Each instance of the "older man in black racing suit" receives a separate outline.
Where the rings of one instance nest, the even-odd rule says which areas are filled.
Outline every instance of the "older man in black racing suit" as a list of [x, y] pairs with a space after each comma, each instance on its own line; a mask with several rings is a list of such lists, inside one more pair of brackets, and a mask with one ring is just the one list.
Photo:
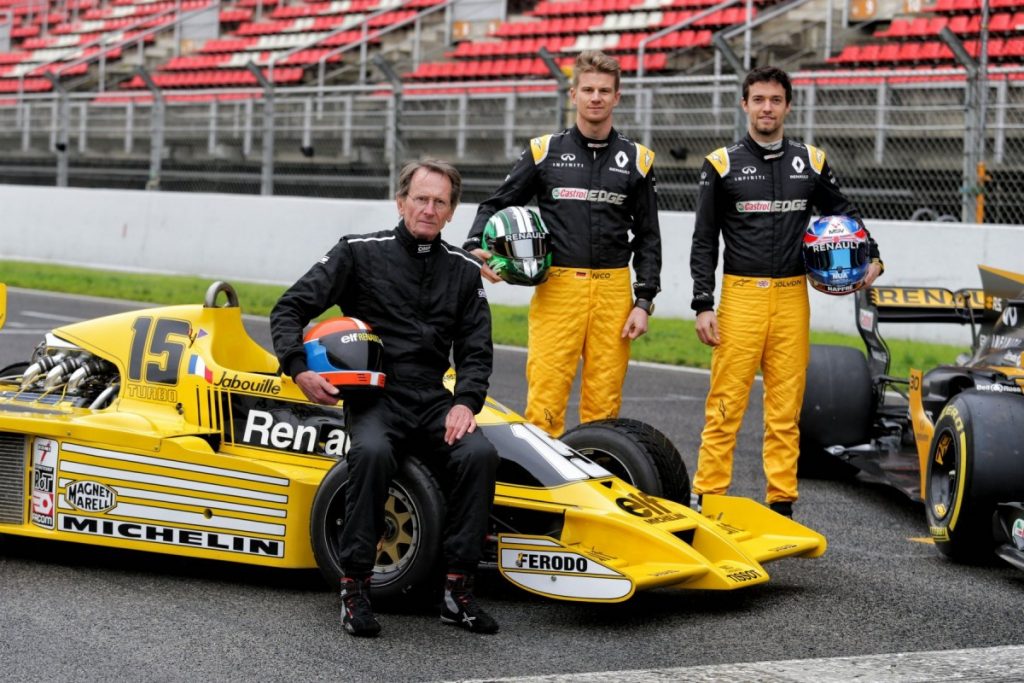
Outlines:
[[[748, 74], [743, 85], [743, 107], [749, 119], [747, 136], [730, 147], [717, 149], [706, 157], [701, 173], [691, 259], [694, 294], [691, 306], [697, 312], [696, 331], [701, 342], [714, 347], [710, 388], [705, 407], [705, 425], [692, 489], [697, 505], [701, 494], [725, 494], [731, 481], [733, 452], [756, 370], [762, 368], [764, 387], [764, 469], [767, 481], [766, 500], [775, 511], [791, 516], [797, 494], [798, 422], [809, 355], [809, 306], [801, 247], [813, 207], [825, 215], [847, 215], [862, 224], [859, 212], [842, 194], [822, 150], [784, 137], [782, 124], [791, 107], [792, 87], [787, 73], [774, 67], [759, 67]], [[721, 301], [716, 315], [714, 292], [720, 233], [725, 243]], [[864, 286], [869, 286], [882, 271], [877, 244], [870, 240], [871, 263]]]
[[[652, 151], [620, 135], [612, 126], [612, 111], [620, 99], [618, 62], [599, 52], [586, 51], [577, 58], [570, 95], [577, 108], [576, 125], [559, 133], [533, 138], [498, 191], [481, 205], [464, 247], [486, 260], [490, 254], [481, 249], [481, 235], [490, 216], [505, 207], [523, 205], [535, 198], [551, 238], [552, 266], [548, 280], [537, 287], [530, 305], [527, 371], [528, 386], [526, 419], [555, 436], [563, 434], [569, 394], [579, 361], [583, 360], [579, 421], [584, 422], [618, 416], [631, 341], [646, 332], [654, 298], [660, 289], [661, 248]], [[494, 283], [499, 278], [486, 266], [482, 274]], [[631, 288], [630, 259], [637, 277]]]
[[[397, 468], [396, 444], [415, 434], [424, 450], [446, 454], [454, 486], [448, 498], [449, 520], [444, 548], [449, 573], [440, 619], [479, 633], [496, 633], [499, 625], [476, 602], [470, 588], [480, 558], [494, 492], [498, 456], [492, 444], [476, 428], [475, 415], [483, 408], [492, 367], [491, 321], [477, 259], [439, 239], [441, 228], [450, 220], [460, 196], [461, 180], [455, 168], [442, 161], [408, 163], [401, 173], [397, 201], [402, 220], [394, 230], [344, 237], [281, 297], [270, 315], [274, 346], [284, 371], [292, 377], [311, 401], [331, 405], [338, 403], [337, 389], [307, 367], [302, 335], [306, 323], [335, 304], [346, 314], [368, 323], [383, 342], [387, 383], [382, 396], [355, 396], [345, 399], [346, 423], [351, 442], [348, 454], [349, 483], [341, 545], [343, 623], [349, 634], [374, 637], [381, 630], [369, 603], [370, 579], [375, 564], [377, 543], [382, 535], [388, 485]], [[454, 396], [442, 385], [452, 352], [456, 374]]]

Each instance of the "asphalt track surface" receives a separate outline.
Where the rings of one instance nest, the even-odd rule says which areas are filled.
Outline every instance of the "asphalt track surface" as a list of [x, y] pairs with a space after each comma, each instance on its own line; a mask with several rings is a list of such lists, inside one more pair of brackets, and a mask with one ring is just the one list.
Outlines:
[[[727, 592], [661, 590], [637, 595], [625, 604], [603, 606], [545, 600], [515, 589], [497, 576], [483, 575], [477, 596], [501, 622], [501, 633], [484, 637], [441, 625], [433, 612], [382, 615], [383, 636], [370, 640], [352, 639], [340, 629], [337, 597], [314, 572], [279, 571], [0, 536], [0, 679], [16, 681], [111, 680], [139, 681], [256, 680], [416, 681], [521, 679], [551, 681], [613, 680], [778, 681], [881, 680], [889, 681], [1016, 680], [1024, 679], [1024, 574], [1006, 565], [959, 566], [946, 561], [926, 542], [922, 508], [889, 489], [856, 481], [803, 480], [796, 518], [829, 538], [828, 553], [814, 560], [790, 559], [767, 565], [772, 581], [756, 588]], [[692, 472], [695, 465], [707, 374], [637, 363], [628, 371], [622, 415], [647, 421], [671, 436]], [[60, 324], [139, 306], [11, 289], [8, 293], [8, 322], [0, 334], [0, 367], [26, 359], [46, 331]], [[732, 494], [761, 498], [764, 484], [760, 464], [760, 399], [755, 394], [739, 441]], [[524, 408], [524, 354], [519, 350], [498, 349], [491, 394], [514, 409]], [[266, 320], [250, 319], [246, 326], [266, 344]]]

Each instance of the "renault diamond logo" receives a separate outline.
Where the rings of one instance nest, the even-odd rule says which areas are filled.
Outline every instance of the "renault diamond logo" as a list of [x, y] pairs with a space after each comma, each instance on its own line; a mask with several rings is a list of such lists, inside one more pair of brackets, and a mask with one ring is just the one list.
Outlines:
[[615, 156], [615, 160], [618, 166], [622, 168], [626, 166], [628, 162], [628, 158], [627, 154], [623, 151], [619, 151]]
[[792, 162], [792, 166], [796, 173], [801, 173], [804, 169], [804, 163], [800, 157], [794, 157]]

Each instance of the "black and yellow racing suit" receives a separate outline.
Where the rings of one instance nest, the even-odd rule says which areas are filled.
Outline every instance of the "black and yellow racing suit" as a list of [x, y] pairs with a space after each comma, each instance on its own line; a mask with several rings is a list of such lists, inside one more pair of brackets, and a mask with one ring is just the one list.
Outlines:
[[[548, 280], [536, 288], [530, 307], [527, 373], [528, 389], [526, 419], [556, 436], [564, 431], [566, 405], [578, 362], [583, 361], [579, 418], [583, 422], [617, 416], [629, 357], [629, 342], [620, 336], [633, 304], [633, 296], [652, 301], [660, 288], [661, 247], [652, 151], [612, 130], [607, 140], [588, 140], [575, 126], [561, 132], [532, 139], [505, 181], [490, 198], [481, 204], [464, 248], [468, 250], [480, 248], [483, 229], [491, 215], [508, 206], [521, 206], [535, 198], [551, 238], [552, 266]], [[630, 260], [637, 277], [631, 288]]]
[[[801, 246], [814, 208], [822, 215], [847, 215], [862, 224], [859, 212], [843, 195], [821, 149], [785, 138], [777, 149], [764, 148], [749, 136], [729, 147], [716, 150], [706, 157], [701, 173], [691, 260], [694, 294], [691, 306], [698, 313], [713, 309], [720, 233], [725, 244], [721, 296], [717, 313], [720, 345], [713, 349], [710, 387], [705, 407], [705, 420], [693, 493], [725, 494], [731, 481], [733, 453], [755, 373], [762, 369], [764, 389], [764, 469], [767, 482], [766, 499], [768, 503], [798, 499], [796, 468], [799, 451], [798, 423], [809, 354], [809, 305]], [[878, 246], [871, 240], [871, 258], [878, 258]]]

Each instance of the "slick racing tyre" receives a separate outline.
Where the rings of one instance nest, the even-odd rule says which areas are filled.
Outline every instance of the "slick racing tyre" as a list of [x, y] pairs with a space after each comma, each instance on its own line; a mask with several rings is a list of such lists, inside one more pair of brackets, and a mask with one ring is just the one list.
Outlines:
[[[441, 541], [445, 518], [444, 498], [436, 481], [427, 468], [415, 458], [405, 456], [389, 489], [390, 495], [385, 506], [385, 533], [378, 549], [377, 561], [372, 579], [372, 597], [374, 602], [398, 607], [405, 598], [424, 596], [439, 573]], [[339, 462], [325, 477], [318, 488], [311, 510], [311, 534], [312, 548], [320, 571], [332, 587], [337, 586], [343, 572], [339, 562], [341, 533], [345, 516], [345, 496], [348, 480], [348, 462]]]
[[967, 563], [988, 563], [999, 540], [993, 535], [993, 516], [999, 502], [1020, 501], [1024, 496], [1024, 402], [1020, 396], [968, 391], [955, 396], [942, 411], [932, 438], [927, 465], [924, 496], [929, 531], [939, 551], [954, 560]]
[[585, 423], [567, 431], [560, 440], [622, 479], [647, 493], [689, 505], [690, 489], [690, 479], [683, 459], [668, 437], [653, 427], [641, 421], [630, 419], [610, 419]]
[[798, 474], [802, 477], [839, 478], [851, 476], [856, 471], [854, 467], [825, 451], [828, 446], [852, 446], [869, 442], [873, 402], [872, 381], [864, 353], [854, 348], [828, 345], [812, 345], [799, 423], [800, 439], [800, 453], [798, 461]]

